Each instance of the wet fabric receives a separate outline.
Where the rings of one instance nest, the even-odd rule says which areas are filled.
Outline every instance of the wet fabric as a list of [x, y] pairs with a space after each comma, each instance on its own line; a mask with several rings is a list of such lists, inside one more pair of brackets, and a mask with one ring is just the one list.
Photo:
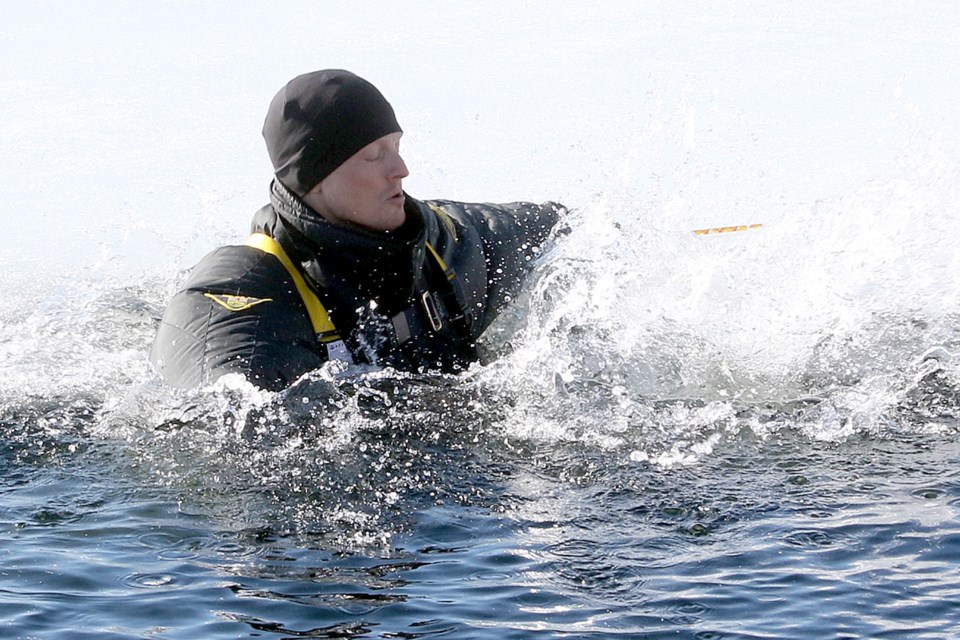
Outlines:
[[[533, 258], [564, 210], [553, 203], [474, 204], [440, 200], [421, 202], [407, 196], [405, 224], [391, 233], [329, 223], [304, 204], [282, 184], [274, 180], [270, 203], [255, 214], [251, 231], [269, 235], [279, 243], [310, 284], [332, 320], [352, 361], [410, 371], [458, 371], [477, 359], [476, 340], [520, 288]], [[193, 388], [235, 371], [259, 385], [271, 389], [283, 388], [332, 357], [328, 345], [318, 339], [292, 278], [277, 257], [248, 246], [227, 246], [210, 253], [196, 267], [166, 309], [150, 357], [169, 385]]]

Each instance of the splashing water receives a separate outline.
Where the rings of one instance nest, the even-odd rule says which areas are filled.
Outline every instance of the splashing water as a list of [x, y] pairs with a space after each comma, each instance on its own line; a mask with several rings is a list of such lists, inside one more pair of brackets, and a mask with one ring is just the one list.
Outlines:
[[[548, 619], [566, 634], [675, 630], [725, 616], [726, 628], [759, 629], [742, 608], [717, 605], [733, 591], [739, 602], [768, 597], [763, 585], [789, 585], [818, 552], [832, 550], [828, 573], [846, 586], [863, 580], [861, 547], [888, 529], [937, 546], [951, 533], [949, 454], [930, 453], [953, 439], [960, 410], [958, 260], [952, 237], [959, 212], [957, 169], [929, 140], [904, 156], [901, 174], [837, 198], [733, 223], [763, 223], [745, 231], [703, 235], [690, 169], [681, 162], [675, 195], [608, 189], [572, 212], [562, 233], [545, 249], [527, 286], [483, 339], [485, 362], [456, 377], [370, 372], [330, 363], [283, 392], [267, 393], [232, 375], [200, 390], [178, 391], [164, 387], [145, 360], [163, 304], [178, 283], [148, 278], [131, 285], [92, 275], [37, 286], [29, 304], [0, 311], [0, 460], [5, 467], [3, 518], [33, 546], [20, 546], [23, 565], [89, 538], [88, 565], [70, 556], [44, 613], [86, 611], [82, 602], [63, 607], [60, 592], [182, 593], [191, 620], [269, 633], [335, 637], [368, 635], [372, 626], [345, 611], [367, 611], [386, 634], [510, 627], [528, 633]], [[902, 590], [922, 549], [900, 546], [886, 553], [903, 572], [878, 562], [869, 573]], [[941, 579], [916, 597], [933, 609], [953, 575], [939, 563]], [[802, 589], [793, 601], [797, 620], [818, 621], [808, 609]], [[94, 562], [108, 584], [79, 588]], [[34, 590], [36, 581], [25, 574], [9, 591]], [[273, 621], [262, 618], [260, 601], [279, 607]], [[943, 628], [943, 617], [918, 614], [929, 628]], [[436, 610], [400, 613], [410, 600]], [[131, 562], [146, 566], [103, 574], [99, 566], [125, 567]], [[314, 615], [330, 616], [329, 627], [311, 621]], [[138, 606], [123, 619], [141, 620]], [[826, 588], [811, 577], [810, 592]]]
[[[285, 12], [251, 6], [226, 15], [211, 5], [116, 5], [109, 13], [65, 3], [55, 20], [28, 2], [6, 7], [2, 115], [7, 245], [0, 264], [0, 637], [125, 637], [637, 638], [642, 637], [955, 637], [960, 626], [959, 583], [960, 254], [956, 101], [958, 18], [952, 3], [743, 4], [621, 3], [603, 9], [565, 2], [546, 11], [505, 2], [445, 9], [415, 3], [370, 17], [348, 5], [305, 3]], [[255, 131], [283, 70], [306, 70], [335, 59], [375, 81], [403, 117], [411, 194], [469, 200], [558, 199], [575, 208], [520, 296], [483, 339], [485, 362], [458, 376], [420, 376], [325, 366], [282, 393], [266, 393], [235, 377], [189, 392], [163, 387], [146, 360], [161, 310], [197, 259], [214, 246], [238, 241], [250, 213], [263, 203], [269, 166]], [[340, 25], [291, 49], [275, 37], [314, 24]], [[698, 236], [692, 231], [734, 225], [748, 230]]]
[[[367, 374], [326, 367], [280, 395], [261, 392], [241, 381], [227, 379], [208, 389], [185, 393], [164, 389], [144, 359], [159, 313], [175, 282], [122, 287], [113, 282], [74, 282], [68, 290], [57, 288], [26, 314], [7, 311], [0, 341], [5, 369], [0, 394], [5, 422], [21, 421], [23, 410], [48, 425], [78, 426], [98, 437], [127, 439], [152, 475], [200, 484], [210, 474], [231, 487], [259, 486], [308, 524], [302, 495], [342, 496], [324, 505], [322, 518], [353, 519], [358, 526], [405, 494], [446, 495], [451, 478], [418, 465], [450, 447], [485, 457], [502, 442], [578, 443], [631, 461], [661, 465], [695, 464], [724, 440], [794, 428], [815, 439], [840, 440], [859, 433], [901, 429], [954, 429], [960, 308], [960, 259], [953, 245], [958, 216], [957, 169], [933, 139], [915, 130], [896, 179], [871, 183], [838, 199], [794, 207], [746, 232], [694, 235], [699, 178], [710, 165], [691, 169], [690, 156], [679, 160], [672, 180], [682, 187], [664, 195], [661, 182], [648, 195], [611, 188], [572, 212], [562, 232], [542, 257], [525, 291], [489, 331], [483, 342], [488, 362], [459, 377], [423, 378], [386, 372]], [[632, 157], [617, 182], [635, 183]], [[649, 135], [634, 145], [649, 148]], [[359, 504], [341, 497], [361, 494]]]
[[955, 408], [948, 408], [956, 390], [960, 310], [960, 264], [955, 244], [959, 211], [957, 169], [939, 148], [910, 148], [897, 179], [869, 184], [844, 197], [797, 208], [755, 229], [720, 235], [695, 235], [682, 217], [682, 202], [643, 201], [608, 193], [578, 210], [570, 222], [572, 229], [543, 260], [536, 279], [519, 305], [496, 326], [494, 340], [512, 347], [478, 376], [481, 385], [513, 407], [508, 422], [518, 435], [576, 440], [630, 450], [633, 460], [654, 459], [662, 463], [691, 462], [710, 451], [719, 436], [749, 428], [762, 435], [782, 427], [796, 427], [814, 437], [831, 440], [902, 425], [904, 410], [923, 416], [921, 428], [954, 427]]

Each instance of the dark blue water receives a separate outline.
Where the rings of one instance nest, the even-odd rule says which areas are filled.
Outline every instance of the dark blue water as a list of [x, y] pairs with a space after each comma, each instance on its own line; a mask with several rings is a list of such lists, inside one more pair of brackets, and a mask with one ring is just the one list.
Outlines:
[[[572, 231], [544, 256], [527, 290], [485, 340], [487, 363], [455, 378], [322, 369], [285, 392], [270, 395], [231, 378], [191, 393], [165, 389], [145, 360], [162, 306], [181, 277], [142, 276], [132, 284], [98, 279], [93, 271], [67, 281], [20, 282], [20, 303], [0, 310], [0, 638], [836, 638], [946, 638], [960, 634], [960, 368], [960, 303], [948, 228], [958, 201], [949, 174], [932, 186], [925, 175], [906, 191], [902, 181], [808, 209], [792, 226], [766, 226], [739, 239], [675, 236], [610, 200], [586, 207], [571, 220]], [[888, 225], [864, 225], [853, 216], [880, 211]]]
[[[902, 433], [823, 444], [792, 433], [763, 440], [744, 434], [729, 438], [697, 465], [664, 471], [573, 443], [540, 444], [495, 436], [478, 424], [441, 437], [415, 428], [399, 435], [389, 428], [365, 430], [349, 448], [327, 458], [308, 440], [283, 468], [250, 461], [264, 445], [233, 440], [201, 460], [178, 436], [136, 443], [90, 442], [82, 430], [25, 429], [10, 438], [11, 416], [4, 417], [0, 594], [4, 637], [213, 638], [266, 637], [478, 638], [739, 637], [950, 637], [960, 628], [957, 434]], [[61, 407], [44, 407], [36, 421], [80, 418]]]
[[[6, 2], [0, 22], [0, 184], [4, 243], [0, 262], [0, 638], [227, 638], [952, 638], [960, 636], [957, 466], [960, 443], [960, 211], [957, 110], [960, 18], [955, 1], [912, 3], [841, 3], [572, 3], [404, 3], [358, 12], [352, 3], [175, 3], [50, 3]], [[559, 199], [575, 209], [570, 232], [542, 261], [527, 290], [484, 339], [490, 362], [458, 378], [417, 378], [326, 369], [277, 396], [232, 381], [187, 394], [163, 389], [145, 358], [162, 308], [185, 275], [176, 272], [222, 242], [241, 242], [251, 212], [264, 203], [269, 165], [258, 134], [269, 98], [293, 74], [341, 64], [369, 78], [390, 98], [405, 129], [410, 192], [419, 197]], [[693, 236], [693, 228], [763, 224], [743, 233]]]

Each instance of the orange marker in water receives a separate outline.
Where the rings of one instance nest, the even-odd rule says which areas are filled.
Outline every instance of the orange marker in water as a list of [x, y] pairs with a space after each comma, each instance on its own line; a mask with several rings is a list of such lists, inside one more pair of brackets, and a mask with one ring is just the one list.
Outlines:
[[710, 235], [733, 232], [744, 231], [755, 229], [762, 227], [763, 225], [759, 223], [754, 223], [756, 224], [721, 227], [694, 230], [693, 233], [698, 236], [703, 235]]

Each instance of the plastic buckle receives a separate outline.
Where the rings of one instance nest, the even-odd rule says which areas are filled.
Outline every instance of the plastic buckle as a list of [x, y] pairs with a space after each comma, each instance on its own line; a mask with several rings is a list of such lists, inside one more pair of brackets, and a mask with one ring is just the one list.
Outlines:
[[439, 332], [443, 326], [439, 310], [432, 296], [431, 292], [427, 291], [422, 294], [421, 301], [432, 328], [435, 332]]

